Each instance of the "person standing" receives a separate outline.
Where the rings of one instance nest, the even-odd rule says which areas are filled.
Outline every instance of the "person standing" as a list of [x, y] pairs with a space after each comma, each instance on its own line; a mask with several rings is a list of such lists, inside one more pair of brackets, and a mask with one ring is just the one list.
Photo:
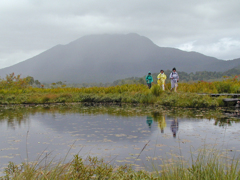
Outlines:
[[179, 79], [179, 76], [177, 72], [176, 73], [176, 69], [175, 66], [172, 70], [171, 75], [170, 73], [171, 85], [171, 91], [174, 89], [175, 92], [177, 92], [178, 83]]
[[146, 81], [149, 88], [150, 90], [153, 80], [153, 78], [150, 71], [149, 71], [147, 76], [146, 77]]
[[160, 87], [162, 87], [163, 92], [165, 90], [165, 86], [166, 74], [165, 76], [163, 69], [162, 71], [161, 69], [160, 74], [159, 73], [157, 77], [158, 81], [157, 82]]

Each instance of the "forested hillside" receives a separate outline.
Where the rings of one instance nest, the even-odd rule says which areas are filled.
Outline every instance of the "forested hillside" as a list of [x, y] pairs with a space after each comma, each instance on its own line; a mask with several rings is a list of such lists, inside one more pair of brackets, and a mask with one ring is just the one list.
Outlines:
[[[240, 73], [240, 68], [234, 68], [224, 72], [216, 72], [202, 71], [198, 71], [195, 73], [188, 73], [180, 71], [177, 71], [180, 77], [180, 81], [182, 82], [199, 81], [210, 81], [219, 80], [227, 77], [228, 76], [232, 76], [239, 75]], [[114, 80], [113, 84], [116, 85], [124, 83], [132, 84], [133, 83], [145, 83], [145, 76], [140, 78], [133, 77], [115, 81]], [[171, 70], [167, 70], [163, 73], [165, 73], [167, 77], [167, 83], [169, 80], [169, 78], [168, 78], [171, 72]], [[152, 75], [154, 79], [154, 83], [158, 82], [157, 81], [157, 77], [158, 73], [153, 73]]]
[[[177, 71], [180, 77], [180, 82], [208, 81], [214, 81], [223, 79], [229, 77], [227, 76], [231, 76], [240, 75], [240, 68], [238, 67], [237, 67], [224, 72], [216, 72], [202, 71], [198, 71], [195, 73], [188, 73], [180, 71]], [[141, 77], [131, 77], [123, 79], [119, 79], [111, 83], [91, 83], [71, 84], [67, 84], [67, 86], [80, 87], [92, 87], [97, 86], [104, 87], [120, 85], [127, 84], [145, 84], [145, 77], [147, 75], [147, 71], [146, 74]], [[166, 82], [170, 82], [169, 80], [169, 76], [171, 72], [171, 70], [166, 70], [164, 73], [166, 74], [167, 78]], [[157, 83], [157, 77], [158, 73], [154, 73], [152, 74], [154, 81], [154, 83]]]
[[[123, 79], [119, 79], [115, 81], [107, 83], [69, 83], [62, 81], [55, 82], [49, 83], [43, 83], [38, 80], [37, 80], [30, 76], [27, 77], [28, 80], [30, 85], [34, 87], [40, 87], [42, 86], [46, 88], [67, 87], [96, 87], [94, 86], [101, 87], [106, 87], [119, 85], [128, 84], [146, 84], [145, 79], [145, 78], [147, 74], [140, 77], [131, 77]], [[202, 71], [198, 71], [195, 73], [188, 73], [180, 71], [177, 71], [180, 77], [180, 82], [188, 82], [205, 81], [209, 82], [219, 80], [217, 81], [222, 80], [227, 78], [230, 76], [240, 75], [240, 67], [237, 67], [224, 72], [216, 72]], [[169, 77], [171, 70], [166, 70], [164, 73], [166, 74], [167, 78], [166, 83], [170, 82]], [[152, 74], [154, 81], [154, 83], [157, 83], [157, 77], [158, 73], [154, 73]]]

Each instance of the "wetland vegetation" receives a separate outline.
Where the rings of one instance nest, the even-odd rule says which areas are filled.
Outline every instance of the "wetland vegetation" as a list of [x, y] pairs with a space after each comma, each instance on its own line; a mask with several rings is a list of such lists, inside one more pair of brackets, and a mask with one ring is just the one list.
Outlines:
[[[238, 127], [238, 119], [234, 120], [223, 115], [221, 109], [217, 110], [176, 108], [168, 108], [163, 106], [153, 105], [107, 105], [95, 104], [91, 107], [90, 103], [85, 105], [81, 104], [46, 104], [34, 106], [24, 105], [12, 105], [1, 107], [0, 120], [1, 127], [6, 123], [8, 130], [1, 129], [5, 138], [10, 143], [9, 150], [16, 151], [15, 148], [20, 147], [20, 143], [28, 144], [29, 159], [25, 159], [22, 154], [23, 163], [17, 163], [9, 162], [5, 167], [1, 179], [238, 179], [240, 174], [239, 167], [238, 139], [239, 131], [234, 127]], [[63, 156], [59, 161], [54, 155], [50, 157], [51, 150], [46, 151], [45, 144], [47, 148], [51, 144], [57, 144], [53, 149], [65, 147], [69, 149], [62, 152]], [[178, 119], [179, 126], [177, 138], [171, 136], [172, 119]], [[41, 149], [45, 150], [35, 159], [30, 156]], [[222, 139], [226, 139], [227, 143], [231, 142], [235, 145], [222, 146]], [[114, 151], [126, 152], [125, 158], [112, 152]], [[153, 121], [150, 129], [146, 123], [150, 116]], [[163, 124], [164, 119], [166, 126], [163, 133], [159, 131]], [[92, 151], [92, 154], [85, 154], [83, 150], [89, 146], [91, 147], [85, 151]], [[27, 129], [29, 132], [29, 142], [25, 142]], [[58, 136], [59, 133], [72, 135], [70, 139], [66, 136]], [[101, 153], [94, 152], [94, 148], [102, 148]], [[113, 154], [114, 155], [104, 157], [99, 154]], [[195, 149], [194, 141], [201, 144]], [[207, 139], [203, 141], [203, 136], [208, 134]], [[0, 149], [2, 153], [7, 152], [5, 149]], [[37, 135], [40, 139], [31, 139]], [[13, 156], [13, 153], [7, 153], [8, 156]], [[38, 120], [36, 125], [33, 120]], [[25, 129], [22, 131], [17, 131], [18, 129]], [[15, 135], [8, 132], [16, 132]], [[98, 146], [90, 146], [95, 143]], [[71, 148], [76, 151], [70, 152]], [[14, 159], [9, 157], [11, 162]], [[46, 139], [41, 139], [46, 135]], [[67, 159], [67, 155], [72, 157]], [[35, 146], [36, 151], [32, 150]], [[99, 141], [96, 137], [100, 137]], [[218, 142], [215, 138], [219, 138]]]
[[[104, 87], [78, 88], [64, 86], [47, 88], [41, 87], [32, 87], [29, 83], [29, 79], [12, 74], [0, 80], [0, 104], [2, 105], [0, 115], [0, 125], [8, 128], [2, 128], [3, 134], [15, 139], [4, 142], [8, 148], [2, 148], [0, 152], [15, 151], [25, 138], [30, 126], [30, 135], [42, 134], [46, 133], [47, 138], [56, 136], [58, 140], [55, 144], [78, 149], [89, 145], [103, 143], [129, 142], [134, 145], [131, 151], [135, 151], [117, 161], [112, 157], [102, 158], [97, 152], [86, 157], [75, 151], [72, 158], [60, 160], [46, 158], [44, 150], [36, 161], [23, 158], [23, 163], [17, 163], [9, 162], [2, 175], [1, 179], [236, 179], [240, 179], [239, 162], [239, 153], [233, 146], [221, 148], [213, 137], [217, 137], [221, 140], [225, 139], [234, 141], [233, 145], [238, 143], [239, 131], [233, 127], [238, 127], [238, 120], [224, 116], [220, 107], [224, 106], [222, 100], [223, 96], [213, 98], [207, 95], [202, 95], [197, 93], [238, 93], [240, 85], [238, 76], [232, 77], [226, 77], [223, 81], [207, 82], [201, 81], [189, 83], [179, 83], [178, 93], [173, 93], [169, 91], [170, 84], [166, 83], [166, 92], [161, 91], [156, 84], [149, 90], [145, 84], [127, 84], [118, 86]], [[154, 152], [157, 147], [160, 154], [163, 148], [164, 153], [158, 156], [147, 157], [149, 164], [143, 168], [136, 168], [140, 165], [136, 163], [143, 152]], [[172, 136], [173, 123], [175, 119], [183, 125], [182, 138]], [[42, 147], [53, 143], [56, 139], [44, 142], [32, 139], [33, 147]], [[70, 136], [69, 143], [63, 142], [57, 133], [63, 131]], [[165, 145], [169, 141], [179, 152], [166, 155], [169, 150]], [[126, 123], [130, 128], [129, 133], [124, 132], [116, 123]], [[49, 128], [41, 130], [44, 126], [40, 123], [46, 122], [41, 120], [34, 122], [39, 117], [45, 119]], [[204, 145], [192, 151], [190, 142]], [[210, 132], [210, 137], [206, 137], [206, 145], [203, 141], [201, 136]], [[14, 153], [10, 153], [0, 158], [12, 158]], [[162, 126], [168, 127], [168, 131], [160, 132]], [[105, 151], [112, 151], [112, 146], [104, 147]], [[187, 158], [181, 154], [183, 149], [180, 145], [185, 147], [183, 154], [189, 154]], [[123, 151], [128, 147], [118, 146], [119, 151]], [[151, 121], [148, 117], [152, 118], [152, 127], [145, 123]], [[100, 116], [101, 124], [93, 119]], [[195, 134], [200, 128], [203, 135]], [[156, 138], [154, 142], [145, 139]], [[207, 124], [215, 125], [208, 129]], [[160, 135], [162, 143], [157, 142]], [[93, 130], [89, 135], [86, 130]], [[74, 137], [77, 142], [75, 146], [73, 141]], [[95, 125], [104, 124], [101, 128]], [[64, 127], [57, 129], [62, 123]], [[80, 130], [87, 134], [79, 134]], [[46, 113], [51, 115], [51, 121]], [[65, 123], [71, 123], [71, 128]], [[113, 126], [108, 129], [104, 129], [110, 125]], [[227, 134], [228, 127], [232, 127]], [[208, 144], [215, 144], [209, 148]], [[64, 151], [66, 157], [69, 152]], [[166, 118], [165, 124], [161, 122]], [[189, 120], [190, 124], [184, 123]], [[132, 128], [136, 125], [136, 130]], [[24, 129], [18, 132], [20, 128]], [[118, 162], [119, 164], [111, 163]]]
[[76, 179], [119, 179], [126, 180], [133, 179], [131, 180], [140, 179], [151, 179], [155, 180], [178, 179], [191, 180], [208, 179], [231, 180], [240, 178], [239, 163], [239, 159], [228, 160], [226, 153], [222, 153], [215, 149], [203, 149], [199, 151], [196, 159], [189, 163], [181, 158], [176, 159], [168, 159], [162, 160], [162, 164], [161, 167], [154, 165], [156, 171], [150, 172], [143, 170], [135, 171], [130, 165], [123, 165], [116, 167], [101, 159], [94, 157], [88, 157], [84, 159], [76, 154], [71, 162], [63, 164], [60, 162], [57, 164], [50, 163], [39, 167], [39, 162], [31, 163], [23, 163], [17, 166], [13, 163], [9, 163], [8, 167], [5, 170], [5, 176], [0, 179], [5, 179], [20, 180], [25, 179], [57, 179], [61, 180]]
[[224, 106], [222, 99], [226, 97], [221, 96], [217, 98], [214, 98], [207, 95], [203, 95], [198, 93], [238, 93], [240, 85], [239, 76], [231, 77], [225, 77], [225, 79], [221, 81], [207, 82], [201, 81], [189, 83], [179, 83], [178, 93], [172, 93], [169, 91], [170, 87], [169, 83], [166, 84], [166, 91], [161, 91], [157, 84], [155, 85], [149, 90], [146, 85], [140, 84], [127, 84], [118, 86], [102, 87], [78, 88], [62, 86], [48, 88], [40, 87], [42, 88], [32, 87], [29, 83], [29, 78], [22, 78], [18, 75], [11, 74], [0, 80], [0, 104], [6, 105], [7, 104], [33, 104], [56, 103], [88, 102], [99, 103], [131, 103], [154, 104], [175, 107], [192, 107], [196, 108], [207, 107], [215, 107]]

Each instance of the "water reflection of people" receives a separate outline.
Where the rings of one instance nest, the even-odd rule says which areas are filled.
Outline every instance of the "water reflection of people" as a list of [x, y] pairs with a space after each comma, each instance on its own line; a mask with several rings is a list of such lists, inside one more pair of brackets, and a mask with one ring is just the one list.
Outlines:
[[173, 134], [173, 137], [176, 138], [177, 130], [178, 132], [178, 127], [179, 127], [177, 118], [176, 118], [172, 121], [171, 126], [171, 130]]
[[150, 129], [151, 127], [151, 125], [153, 121], [153, 118], [151, 116], [147, 116], [146, 124], [147, 123], [149, 127]]
[[164, 130], [166, 126], [166, 122], [165, 117], [166, 116], [162, 115], [158, 117], [158, 126], [160, 129], [162, 134], [163, 132], [164, 134]]
[[240, 109], [239, 111], [240, 105], [240, 101], [237, 101], [236, 105], [235, 106], [235, 110], [233, 114], [234, 117], [239, 117], [240, 115]]

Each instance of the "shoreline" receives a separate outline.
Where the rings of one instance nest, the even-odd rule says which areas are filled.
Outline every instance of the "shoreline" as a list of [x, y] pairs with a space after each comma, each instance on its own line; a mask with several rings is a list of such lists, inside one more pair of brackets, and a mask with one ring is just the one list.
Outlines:
[[197, 108], [211, 108], [222, 107], [226, 106], [223, 101], [226, 96], [213, 97], [205, 95], [204, 96], [193, 93], [176, 93], [162, 92], [158, 95], [155, 95], [150, 92], [144, 93], [133, 93], [110, 93], [106, 94], [100, 93], [43, 93], [33, 93], [11, 94], [6, 94], [0, 97], [0, 106], [11, 105], [19, 105], [19, 104], [31, 106], [43, 104], [55, 104], [78, 103], [89, 103], [94, 104], [98, 103], [103, 104], [122, 104], [126, 103], [129, 104], [158, 105], [172, 107]]

